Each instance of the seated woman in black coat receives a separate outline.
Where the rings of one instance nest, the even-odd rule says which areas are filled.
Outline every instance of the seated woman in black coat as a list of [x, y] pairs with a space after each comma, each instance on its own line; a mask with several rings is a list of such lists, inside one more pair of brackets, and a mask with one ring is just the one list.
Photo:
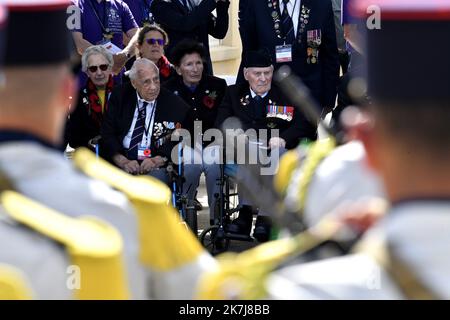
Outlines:
[[184, 160], [192, 163], [189, 180], [195, 182], [193, 186], [185, 186], [191, 187], [190, 192], [195, 194], [198, 186], [201, 173], [204, 172], [206, 177], [206, 183], [211, 220], [213, 219], [214, 213], [214, 194], [220, 192], [217, 180], [220, 175], [219, 159], [215, 159], [219, 154], [216, 148], [208, 146], [212, 141], [203, 141], [204, 133], [210, 129], [214, 129], [219, 107], [225, 94], [227, 86], [225, 80], [205, 73], [204, 67], [206, 54], [203, 45], [191, 39], [185, 39], [177, 44], [172, 51], [174, 64], [178, 75], [167, 82], [163, 86], [170, 91], [182, 98], [190, 107], [186, 123], [186, 129], [189, 131], [191, 139], [191, 148], [186, 148], [184, 152]]
[[78, 102], [67, 123], [66, 133], [68, 142], [72, 148], [85, 147], [94, 148], [99, 138], [100, 127], [102, 123], [104, 114], [108, 107], [108, 103], [109, 97], [113, 88], [113, 79], [112, 74], [113, 58], [111, 53], [101, 46], [91, 46], [83, 52], [82, 61], [82, 69], [88, 76], [88, 80], [86, 86], [81, 89], [79, 95]]

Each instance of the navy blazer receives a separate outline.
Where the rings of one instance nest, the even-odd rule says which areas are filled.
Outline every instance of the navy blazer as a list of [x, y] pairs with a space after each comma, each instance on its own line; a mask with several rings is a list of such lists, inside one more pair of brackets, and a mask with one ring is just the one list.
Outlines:
[[[167, 56], [170, 62], [172, 57], [171, 52], [173, 47], [182, 40], [186, 38], [193, 39], [203, 44], [206, 50], [206, 62], [208, 74], [212, 74], [212, 65], [209, 50], [209, 43], [208, 34], [218, 39], [223, 39], [228, 31], [229, 18], [228, 13], [229, 1], [220, 1], [216, 4], [216, 0], [204, 0], [196, 7], [192, 11], [188, 11], [178, 0], [154, 0], [150, 6], [156, 22], [168, 33], [169, 39], [169, 44], [166, 48]], [[216, 8], [217, 18], [211, 13]]]
[[[258, 105], [251, 96], [248, 82], [243, 83], [229, 86], [218, 112], [216, 123], [216, 128], [221, 128], [224, 121], [230, 117], [236, 117], [241, 121], [243, 130], [253, 129], [257, 130], [264, 129], [268, 130], [267, 140], [270, 140], [270, 129], [279, 129], [279, 137], [285, 140], [287, 149], [291, 149], [296, 147], [302, 138], [307, 138], [311, 140], [315, 140], [317, 136], [317, 127], [309, 122], [299, 108], [296, 108], [274, 83], [271, 89]], [[271, 114], [270, 110], [274, 110], [269, 106], [280, 107], [282, 113], [284, 107], [292, 112], [292, 117], [287, 117], [283, 114]], [[230, 129], [239, 129], [237, 128], [227, 128]]]
[[[128, 151], [123, 147], [123, 141], [131, 126], [136, 108], [137, 100], [136, 91], [129, 82], [116, 88], [112, 93], [109, 101], [108, 108], [101, 129], [101, 135], [102, 137], [100, 149], [101, 155], [111, 162], [113, 156], [119, 153], [126, 156]], [[152, 132], [151, 147], [151, 151], [152, 157], [158, 155], [169, 157], [170, 159], [171, 151], [175, 143], [168, 141], [160, 147], [155, 146], [155, 141], [171, 132], [164, 124], [170, 122], [177, 123], [184, 127], [189, 107], [183, 100], [162, 87], [160, 93], [157, 98], [156, 103], [155, 119]]]
[[[241, 14], [240, 31], [243, 47], [242, 61], [245, 61], [245, 55], [247, 51], [265, 48], [270, 52], [276, 69], [285, 64], [289, 65], [294, 72], [299, 76], [325, 111], [330, 111], [335, 104], [339, 72], [339, 59], [336, 41], [336, 35], [331, 0], [301, 0], [301, 6], [300, 10], [304, 7], [310, 10], [308, 20], [303, 31], [300, 35], [301, 24], [299, 20], [296, 39], [293, 44], [292, 55], [292, 63], [276, 63], [275, 47], [283, 44], [283, 32], [279, 38], [276, 32], [274, 17], [276, 11], [279, 17], [281, 17], [279, 4], [282, 0], [246, 0], [246, 13]], [[307, 62], [307, 31], [320, 29], [322, 37], [320, 46], [318, 63], [312, 64]], [[243, 82], [242, 71], [243, 66], [241, 64], [238, 82]]]

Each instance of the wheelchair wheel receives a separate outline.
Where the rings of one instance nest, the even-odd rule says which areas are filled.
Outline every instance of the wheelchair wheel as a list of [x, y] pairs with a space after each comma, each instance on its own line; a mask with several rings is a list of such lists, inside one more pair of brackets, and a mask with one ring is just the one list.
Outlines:
[[219, 226], [215, 225], [206, 229], [201, 233], [200, 237], [200, 241], [203, 246], [213, 255], [221, 253], [227, 250], [229, 246], [230, 239], [226, 238], [223, 228], [219, 228]]
[[197, 213], [197, 211], [193, 208], [189, 208], [185, 210], [186, 218], [186, 220], [185, 220], [187, 224], [195, 235], [197, 238], [198, 234]]

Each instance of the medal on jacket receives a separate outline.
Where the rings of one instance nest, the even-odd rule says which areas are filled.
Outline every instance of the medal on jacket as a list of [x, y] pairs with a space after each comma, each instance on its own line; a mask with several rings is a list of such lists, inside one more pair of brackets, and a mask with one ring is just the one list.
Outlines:
[[318, 62], [319, 54], [319, 48], [321, 44], [321, 31], [320, 29], [317, 29], [313, 30], [308, 30], [307, 33], [307, 63], [310, 64], [315, 64]]

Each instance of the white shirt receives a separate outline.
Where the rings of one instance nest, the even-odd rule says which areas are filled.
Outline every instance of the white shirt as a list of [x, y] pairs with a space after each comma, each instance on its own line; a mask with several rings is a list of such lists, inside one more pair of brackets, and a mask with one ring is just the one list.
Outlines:
[[129, 130], [127, 134], [124, 138], [122, 143], [124, 148], [127, 149], [129, 148], [132, 137], [139, 112], [138, 109], [141, 109], [144, 103], [147, 102], [146, 112], [145, 127], [146, 129], [149, 128], [148, 135], [144, 132], [142, 139], [142, 145], [150, 146], [153, 128], [154, 118], [154, 110], [155, 100], [151, 101], [147, 101], [140, 98], [137, 92], [137, 101], [138, 107], [136, 107], [131, 125]]
[[[250, 88], [251, 97], [254, 98], [257, 94]], [[269, 93], [267, 92], [262, 95], [259, 96], [262, 98], [263, 98]]]
[[[288, 14], [290, 15], [293, 22], [294, 32], [296, 38], [297, 35], [297, 30], [298, 26], [300, 9], [301, 5], [301, 0], [290, 0], [287, 5]], [[284, 4], [282, 0], [279, 1], [280, 5], [280, 12], [282, 13], [284, 9]]]

